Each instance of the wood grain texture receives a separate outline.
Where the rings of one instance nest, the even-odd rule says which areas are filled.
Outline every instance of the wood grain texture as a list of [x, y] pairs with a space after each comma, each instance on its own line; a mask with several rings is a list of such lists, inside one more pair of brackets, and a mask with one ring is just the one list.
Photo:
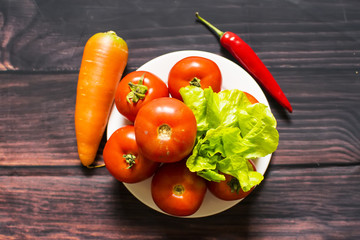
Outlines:
[[[274, 114], [278, 122], [278, 130], [280, 134], [280, 141], [279, 146], [273, 157], [272, 164], [312, 164], [316, 165], [327, 164], [352, 164], [360, 162], [360, 109], [358, 108], [360, 100], [360, 81], [356, 80], [356, 74], [349, 70], [333, 70], [323, 71], [313, 70], [301, 71], [294, 69], [273, 72], [280, 76], [285, 88], [288, 89], [289, 96], [295, 110], [290, 116], [269, 97], [270, 103]], [[15, 74], [2, 74], [0, 86], [0, 131], [0, 166], [25, 166], [37, 165], [46, 166], [52, 165], [63, 166], [75, 166], [79, 165], [74, 128], [74, 112], [76, 92], [77, 74]], [[102, 148], [106, 142], [103, 141], [99, 150], [98, 162], [102, 161]]]
[[[332, 167], [326, 168], [312, 167], [301, 169], [292, 169], [271, 167], [264, 182], [245, 200], [231, 209], [215, 216], [196, 219], [184, 219], [171, 217], [158, 213], [139, 202], [126, 190], [124, 186], [105, 173], [106, 169], [98, 169], [99, 173], [92, 175], [84, 174], [80, 168], [72, 168], [70, 175], [50, 176], [58, 168], [48, 168], [49, 176], [36, 174], [23, 176], [21, 174], [9, 177], [0, 175], [0, 238], [13, 239], [31, 238], [38, 239], [177, 239], [238, 239], [249, 238], [262, 239], [270, 236], [274, 239], [355, 239], [360, 237], [360, 232], [357, 227], [360, 223], [360, 205], [359, 201], [360, 167]], [[337, 203], [341, 198], [341, 204]]]
[[87, 39], [96, 32], [114, 30], [127, 41], [129, 48], [129, 68], [133, 70], [149, 60], [162, 54], [174, 51], [188, 49], [202, 50], [224, 55], [215, 37], [203, 26], [195, 21], [194, 12], [198, 11], [211, 22], [225, 31], [232, 31], [242, 36], [254, 49], [270, 68], [323, 68], [330, 69], [342, 67], [359, 68], [360, 57], [359, 46], [360, 7], [356, 0], [328, 1], [319, 0], [287, 1], [276, 1], [272, 0], [256, 1], [241, 0], [209, 1], [202, 0], [194, 1], [109, 1], [51, 1], [19, 0], [14, 1], [2, 0], [0, 6], [0, 22], [3, 29], [0, 33], [1, 53], [1, 69], [6, 69], [54, 71], [63, 70], [75, 71], [79, 69], [83, 47]]
[[[356, 0], [264, 0], [260, 1], [242, 0], [191, 0], [178, 1], [152, 0], [59, 1], [37, 0], [0, 0], [0, 239], [238, 239], [360, 239], [360, 233], [360, 109], [360, 2]], [[135, 70], [148, 61], [162, 54], [180, 50], [201, 50], [211, 52], [235, 61], [220, 45], [216, 37], [193, 16], [196, 11], [219, 28], [237, 33], [255, 50], [275, 77], [293, 105], [294, 112], [289, 114], [267, 95], [272, 111], [278, 122], [280, 142], [265, 176], [265, 181], [244, 201], [230, 210], [214, 216], [198, 219], [182, 219], [166, 216], [146, 207], [131, 195], [122, 184], [114, 180], [105, 169], [90, 170], [81, 166], [78, 159], [74, 129], [74, 114], [77, 78], [84, 46], [88, 38], [97, 32], [115, 30], [129, 45], [129, 60], [125, 74]], [[96, 162], [102, 162], [103, 139]]]
[[23, 74], [16, 77], [19, 81], [15, 81], [12, 74], [8, 75], [2, 75], [1, 90], [1, 101], [6, 108], [1, 108], [0, 161], [2, 165], [66, 165], [66, 161], [74, 162], [77, 157], [77, 152], [74, 125], [74, 116], [77, 75], [33, 75]]

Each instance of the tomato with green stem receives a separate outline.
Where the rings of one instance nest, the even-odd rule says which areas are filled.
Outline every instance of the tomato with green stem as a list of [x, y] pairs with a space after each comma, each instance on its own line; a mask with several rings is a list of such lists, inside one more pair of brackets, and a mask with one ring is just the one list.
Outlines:
[[139, 111], [134, 123], [136, 140], [141, 154], [147, 158], [156, 162], [175, 162], [181, 160], [190, 154], [194, 146], [197, 132], [197, 126], [195, 117], [191, 109], [184, 103], [174, 98], [164, 97], [166, 98], [161, 98], [155, 99], [143, 106]]
[[[208, 181], [207, 184], [209, 191], [218, 198], [226, 201], [237, 200], [244, 198], [250, 194], [253, 191], [254, 187], [249, 190], [250, 191], [245, 192], [242, 190], [239, 181], [234, 177], [230, 175], [222, 173], [225, 177], [225, 180], [220, 182]], [[257, 171], [255, 165], [253, 161], [249, 160], [249, 164], [251, 165], [253, 171]]]
[[222, 81], [222, 77], [221, 72], [217, 64], [213, 61], [209, 59], [203, 57], [195, 56], [191, 56], [180, 60], [172, 67], [169, 73], [168, 80], [168, 85], [169, 91], [172, 97], [182, 100], [181, 94], [178, 92], [182, 88], [190, 85], [200, 87], [204, 89], [210, 87], [211, 87], [214, 92], [219, 92], [221, 89]]
[[169, 92], [167, 86], [159, 77], [154, 74], [150, 72], [144, 71], [135, 71], [126, 75], [120, 82], [117, 88], [115, 95], [115, 104], [118, 111], [129, 120], [133, 122], [134, 121], [139, 110], [142, 106], [154, 99], [162, 97], [169, 97]]
[[151, 191], [152, 197], [155, 203], [160, 209], [169, 214], [177, 216], [188, 216], [193, 214], [200, 208], [206, 193], [207, 188], [206, 185], [206, 180], [194, 173], [189, 171], [189, 170], [186, 166], [185, 161], [181, 161], [174, 163], [166, 163], [160, 166], [160, 167], [152, 179], [151, 186]]
[[148, 178], [152, 176], [160, 164], [147, 159], [140, 154], [139, 155], [138, 147], [136, 143], [134, 128], [131, 124], [120, 128], [114, 132], [106, 143], [103, 152], [103, 156], [106, 168], [114, 178], [115, 177], [118, 181], [128, 183], [134, 183], [139, 182]]

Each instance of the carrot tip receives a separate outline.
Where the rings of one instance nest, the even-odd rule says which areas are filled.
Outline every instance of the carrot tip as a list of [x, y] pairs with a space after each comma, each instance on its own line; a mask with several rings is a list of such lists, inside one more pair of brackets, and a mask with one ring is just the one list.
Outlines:
[[91, 169], [105, 167], [105, 164], [102, 164], [98, 165], [93, 165], [85, 166], [89, 169]]

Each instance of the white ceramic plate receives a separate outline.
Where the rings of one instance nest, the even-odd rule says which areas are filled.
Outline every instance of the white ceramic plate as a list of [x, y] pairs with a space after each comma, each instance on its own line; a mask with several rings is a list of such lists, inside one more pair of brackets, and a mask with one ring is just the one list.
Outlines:
[[[146, 63], [137, 70], [149, 71], [159, 77], [167, 84], [168, 74], [173, 65], [180, 60], [189, 56], [201, 56], [212, 60], [219, 66], [223, 78], [222, 89], [239, 89], [247, 92], [251, 94], [260, 102], [268, 106], [269, 106], [267, 99], [259, 86], [251, 76], [237, 64], [221, 56], [215, 54], [202, 51], [195, 51], [187, 50], [185, 51], [181, 51], [169, 53], [158, 57]], [[219, 213], [228, 209], [240, 202], [242, 200], [228, 201], [224, 201], [215, 197], [208, 191], [200, 208], [197, 212], [189, 217], [195, 218], [213, 215]], [[133, 184], [124, 184], [129, 191], [139, 200], [148, 206], [156, 210], [165, 214], [162, 210], [158, 208], [152, 199], [150, 187], [151, 185], [151, 178], [147, 179], [148, 180]], [[107, 130], [107, 140], [111, 135], [111, 134], [119, 128], [125, 125], [132, 124], [119, 113], [114, 104], [109, 120]], [[264, 174], [270, 162], [271, 154], [264, 157], [259, 158], [254, 161], [257, 171]]]

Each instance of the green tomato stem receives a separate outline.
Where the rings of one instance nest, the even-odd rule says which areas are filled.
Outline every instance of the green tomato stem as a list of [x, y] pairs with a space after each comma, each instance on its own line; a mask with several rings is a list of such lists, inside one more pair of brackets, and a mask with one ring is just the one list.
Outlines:
[[199, 78], [195, 77], [188, 83], [190, 83], [190, 87], [191, 86], [201, 87], [200, 80]]
[[128, 103], [132, 103], [130, 102], [136, 103], [140, 100], [145, 98], [146, 94], [148, 90], [148, 87], [143, 84], [143, 82], [145, 74], [143, 74], [140, 79], [137, 85], [131, 82], [128, 83], [129, 87], [131, 91], [129, 93], [126, 98]]
[[227, 181], [227, 185], [230, 187], [231, 191], [232, 192], [236, 192], [238, 194], [240, 189], [241, 189], [240, 183], [239, 182], [237, 178], [233, 177], [228, 183]]
[[178, 184], [174, 186], [173, 189], [173, 194], [177, 196], [182, 196], [184, 194], [185, 190], [184, 186], [180, 184]]
[[123, 157], [123, 159], [124, 157], [126, 162], [129, 166], [128, 165], [127, 169], [130, 169], [135, 163], [136, 156], [132, 154], [124, 154]]

